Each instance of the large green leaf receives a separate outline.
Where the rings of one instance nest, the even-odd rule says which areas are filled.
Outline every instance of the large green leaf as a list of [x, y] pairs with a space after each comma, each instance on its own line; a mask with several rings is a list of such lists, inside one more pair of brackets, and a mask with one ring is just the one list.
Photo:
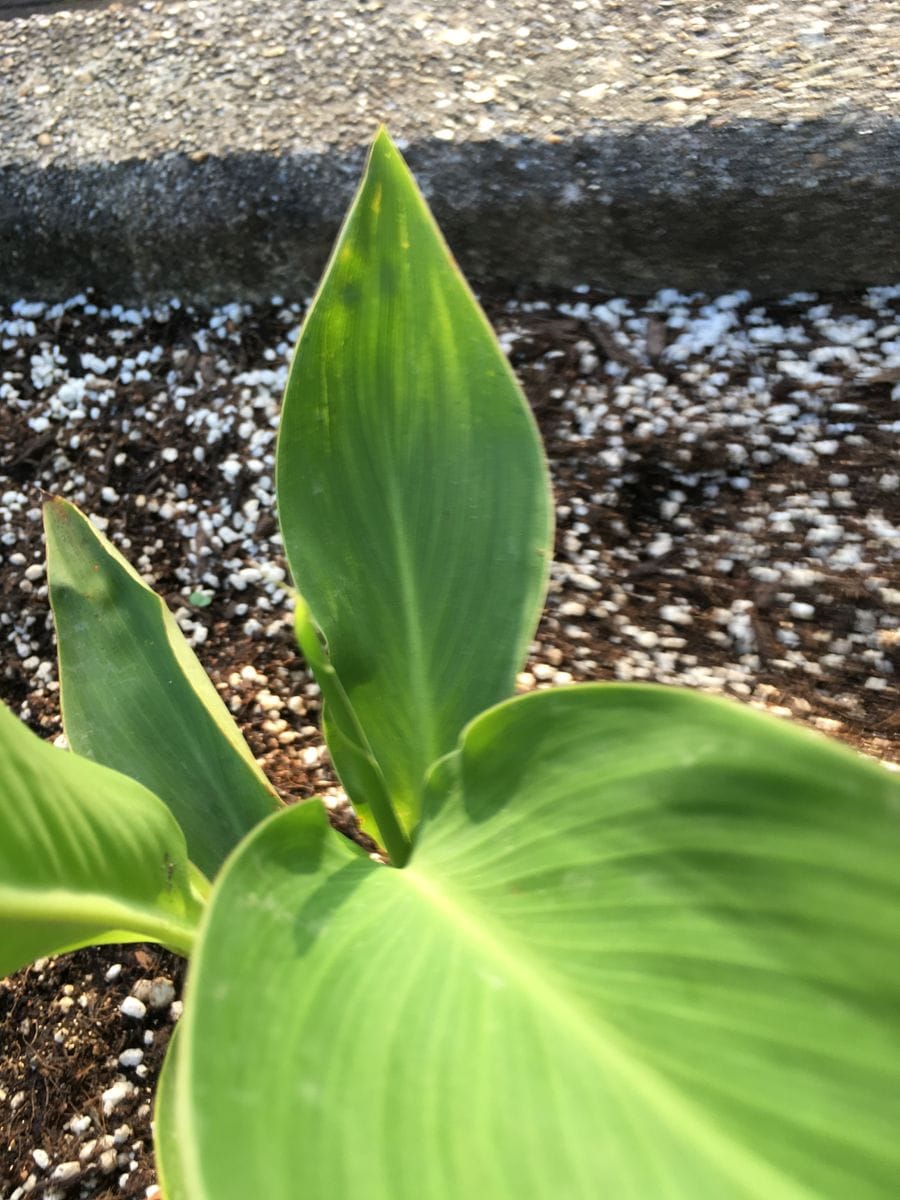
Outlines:
[[194, 894], [183, 834], [166, 806], [141, 785], [109, 769], [42, 742], [4, 706], [0, 704], [0, 977], [42, 956], [100, 942], [159, 941], [185, 954], [190, 951], [201, 906]]
[[375, 140], [363, 181], [301, 335], [287, 387], [278, 443], [277, 486], [281, 527], [292, 574], [328, 644], [331, 662], [387, 781], [388, 790], [408, 830], [417, 820], [423, 777], [432, 762], [452, 748], [463, 725], [484, 708], [510, 695], [540, 611], [552, 539], [548, 477], [535, 424], [490, 328], [455, 264], [411, 176], [385, 132]]
[[900, 785], [886, 770], [832, 744], [724, 702], [663, 688], [594, 685], [531, 695], [500, 705], [468, 726], [461, 750], [440, 762], [431, 778], [420, 836], [406, 869], [380, 868], [337, 839], [314, 806], [291, 810], [261, 827], [232, 858], [213, 894], [192, 966], [176, 1082], [184, 1190], [192, 1199], [343, 1200], [598, 1200], [884, 1200], [896, 1194], [900, 1160]]
[[137, 779], [167, 803], [185, 832], [191, 859], [210, 877], [241, 837], [277, 807], [277, 797], [256, 762], [232, 718], [164, 603], [74, 505], [55, 497], [44, 504], [50, 595], [58, 638], [62, 710], [66, 735], [75, 751]]

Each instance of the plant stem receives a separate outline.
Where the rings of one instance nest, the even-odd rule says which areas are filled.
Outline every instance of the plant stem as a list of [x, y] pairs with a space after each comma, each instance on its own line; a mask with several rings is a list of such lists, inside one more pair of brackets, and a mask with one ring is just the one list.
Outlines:
[[386, 791], [382, 790], [376, 797], [374, 794], [368, 797], [369, 805], [382, 842], [393, 866], [399, 868], [404, 866], [408, 859], [411, 851], [411, 842], [402, 829]]

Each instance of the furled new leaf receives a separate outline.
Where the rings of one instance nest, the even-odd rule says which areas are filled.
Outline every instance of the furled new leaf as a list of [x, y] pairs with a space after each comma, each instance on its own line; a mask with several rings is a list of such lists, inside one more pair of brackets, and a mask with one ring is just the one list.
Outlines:
[[432, 774], [419, 838], [404, 870], [377, 867], [331, 833], [320, 810], [309, 805], [274, 817], [245, 842], [217, 883], [193, 964], [176, 1075], [180, 1182], [191, 1199], [344, 1200], [558, 1200], [883, 1200], [896, 1192], [900, 1159], [900, 783], [886, 771], [834, 745], [726, 703], [668, 689], [599, 685], [543, 693], [512, 700], [479, 717]]
[[375, 141], [363, 181], [301, 335], [287, 387], [278, 444], [277, 487], [282, 532], [293, 577], [328, 645], [332, 665], [363, 730], [407, 831], [416, 823], [425, 773], [434, 760], [451, 749], [463, 725], [481, 710], [509, 695], [539, 615], [552, 539], [548, 479], [537, 430], [510, 369], [400, 156], [383, 131]]
[[100, 942], [157, 941], [186, 954], [190, 951], [201, 906], [193, 893], [184, 837], [168, 808], [140, 784], [105, 767], [42, 742], [4, 706], [0, 704], [0, 977], [44, 955]]
[[210, 877], [240, 838], [277, 807], [277, 799], [228, 711], [162, 600], [147, 586], [114, 547], [75, 506], [59, 497], [44, 503], [50, 594], [58, 640], [62, 711], [67, 738], [75, 751], [137, 779], [167, 803], [185, 832], [191, 859]]
[[301, 650], [320, 687], [323, 701], [322, 724], [331, 756], [347, 791], [351, 796], [365, 797], [366, 804], [359, 812], [364, 822], [371, 813], [376, 827], [369, 832], [381, 837], [394, 863], [401, 866], [408, 856], [409, 844], [397, 820], [388, 792], [386, 782], [352, 706], [321, 642], [304, 599], [297, 595], [295, 610], [295, 630]]

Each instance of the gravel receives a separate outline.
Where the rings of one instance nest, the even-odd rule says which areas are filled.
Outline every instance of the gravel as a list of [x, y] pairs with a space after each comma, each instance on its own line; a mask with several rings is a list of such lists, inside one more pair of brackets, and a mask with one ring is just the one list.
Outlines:
[[[547, 297], [485, 297], [486, 306], [540, 423], [553, 470], [559, 531], [547, 607], [518, 684], [521, 691], [595, 679], [652, 680], [728, 695], [835, 736], [891, 765], [900, 757], [897, 710], [900, 636], [900, 285], [839, 297], [800, 293], [762, 304], [743, 291], [712, 297], [666, 290], [643, 302], [582, 288]], [[59, 492], [81, 505], [167, 600], [270, 776], [286, 799], [323, 795], [341, 821], [341, 795], [318, 733], [319, 695], [294, 647], [281, 541], [274, 521], [273, 454], [280, 395], [304, 302], [281, 299], [201, 310], [176, 301], [130, 309], [81, 295], [59, 304], [20, 302], [0, 312], [0, 606], [2, 698], [46, 739], [59, 739], [58, 689], [40, 531], [40, 489]], [[108, 947], [41, 963], [0, 984], [0, 1180], [0, 1200], [39, 1196], [144, 1196], [152, 1183], [149, 1100], [168, 1032], [180, 1012], [181, 967], [158, 949]]]
[[[51, 1200], [78, 1200], [81, 1196], [105, 1200], [115, 1197], [147, 1197], [155, 1192], [150, 1130], [152, 1091], [175, 1018], [168, 1013], [150, 1014], [147, 1025], [139, 1025], [121, 1014], [120, 1005], [129, 985], [169, 957], [156, 947], [104, 947], [54, 959], [43, 959], [0, 986], [3, 1037], [0, 1058], [0, 1195], [6, 1200], [32, 1195]], [[105, 963], [115, 953], [124, 959], [113, 979], [103, 979]], [[174, 959], [180, 985], [183, 966]]]
[[[547, 613], [523, 687], [545, 680], [543, 631], [563, 639], [571, 677], [678, 681], [766, 702], [765, 668], [773, 666], [822, 696], [835, 711], [822, 719], [831, 729], [854, 682], [896, 698], [900, 537], [896, 466], [900, 411], [900, 288], [880, 288], [841, 303], [802, 293], [766, 306], [739, 292], [712, 299], [667, 291], [644, 303], [593, 295], [587, 289], [556, 300], [494, 303], [501, 343], [520, 368], [539, 416], [557, 476], [559, 536]], [[102, 308], [83, 295], [63, 304], [18, 303], [0, 321], [4, 450], [0, 499], [0, 543], [6, 555], [0, 618], [14, 652], [3, 669], [3, 690], [24, 717], [55, 736], [56, 673], [47, 614], [37, 487], [60, 492], [83, 506], [172, 604], [191, 645], [214, 656], [228, 653], [217, 634], [226, 630], [251, 654], [233, 662], [221, 681], [235, 713], [257, 713], [262, 746], [303, 773], [322, 764], [321, 745], [311, 722], [317, 711], [317, 689], [296, 660], [273, 678], [257, 667], [257, 647], [291, 645], [286, 569], [274, 520], [273, 455], [280, 396], [304, 304], [276, 299], [262, 309], [236, 303], [203, 313], [173, 301], [150, 309]], [[607, 643], [602, 660], [589, 648], [600, 637]]]

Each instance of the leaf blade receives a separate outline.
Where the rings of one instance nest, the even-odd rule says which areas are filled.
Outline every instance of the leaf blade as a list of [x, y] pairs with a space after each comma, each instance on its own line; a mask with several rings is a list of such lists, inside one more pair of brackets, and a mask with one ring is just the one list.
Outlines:
[[0, 977], [43, 955], [67, 951], [81, 946], [113, 941], [159, 941], [186, 954], [191, 947], [201, 906], [193, 893], [184, 837], [168, 809], [141, 785], [109, 769], [44, 743], [0, 704], [0, 964]]
[[423, 776], [434, 760], [451, 749], [462, 726], [482, 709], [510, 694], [540, 611], [552, 540], [548, 475], [536, 428], [514, 377], [401, 158], [383, 132], [373, 146], [367, 171], [299, 341], [287, 388], [278, 444], [276, 480], [284, 541], [292, 574], [328, 644], [332, 663], [379, 764], [407, 832], [417, 821]]
[[62, 712], [67, 739], [75, 751], [138, 780], [168, 804], [186, 835], [192, 860], [211, 877], [240, 838], [277, 806], [277, 797], [252, 755], [238, 728], [162, 600], [140, 578], [118, 552], [75, 506], [57, 496], [44, 503], [50, 596], [57, 630]]
[[165, 1145], [165, 1151], [156, 1153], [160, 1187], [167, 1200], [189, 1200], [189, 1195], [183, 1188], [184, 1172], [180, 1159], [181, 1124], [177, 1110], [176, 1075], [176, 1065], [180, 1040], [180, 1029], [176, 1024], [168, 1043], [157, 1086], [153, 1115], [154, 1141], [157, 1146]]
[[[667, 689], [602, 685], [540, 693], [503, 704], [468, 726], [460, 753], [443, 760], [431, 778], [427, 814], [410, 863], [402, 872], [375, 867], [334, 842], [315, 812], [277, 817], [246, 844], [217, 888], [193, 969], [179, 1082], [182, 1115], [192, 1124], [191, 1196], [231, 1200], [256, 1179], [272, 1200], [286, 1200], [301, 1179], [305, 1195], [392, 1200], [477, 1195], [499, 1200], [525, 1195], [690, 1200], [727, 1196], [791, 1200], [887, 1196], [900, 1164], [895, 1132], [900, 1110], [900, 976], [896, 954], [900, 921], [900, 788], [887, 772], [838, 748], [726, 703]], [[253, 1044], [209, 1067], [227, 1022], [240, 1023], [244, 1004], [254, 1012]], [[244, 1002], [229, 988], [227, 964], [241, 946], [255, 956], [249, 968], [267, 983]], [[254, 1094], [253, 1069], [264, 1071], [265, 1115]], [[210, 1021], [212, 989], [231, 998]]]

